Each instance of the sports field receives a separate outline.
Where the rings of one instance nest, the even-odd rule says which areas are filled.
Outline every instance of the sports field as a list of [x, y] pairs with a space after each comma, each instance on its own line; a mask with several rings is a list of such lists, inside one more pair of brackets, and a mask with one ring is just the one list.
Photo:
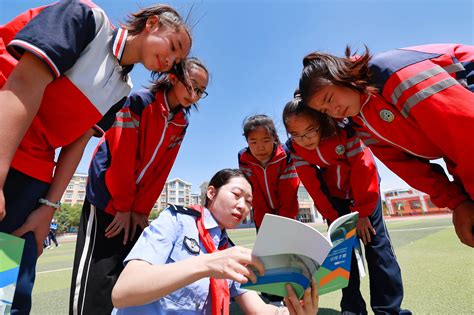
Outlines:
[[[405, 295], [403, 307], [412, 310], [414, 314], [474, 314], [474, 250], [461, 244], [455, 235], [450, 216], [437, 216], [435, 217], [414, 217], [403, 219], [394, 219], [386, 221], [399, 262], [401, 266], [405, 290]], [[68, 314], [68, 301], [71, 271], [75, 243], [64, 240], [61, 247], [48, 250], [41, 256], [38, 263], [36, 283], [33, 293], [33, 305], [32, 314]], [[334, 292], [320, 297], [320, 314], [339, 314], [339, 308], [340, 292]], [[237, 244], [251, 248], [256, 237], [253, 228], [230, 231], [231, 239]], [[368, 276], [362, 279], [362, 292], [369, 305]], [[314, 225], [318, 230], [325, 231], [325, 225]]]

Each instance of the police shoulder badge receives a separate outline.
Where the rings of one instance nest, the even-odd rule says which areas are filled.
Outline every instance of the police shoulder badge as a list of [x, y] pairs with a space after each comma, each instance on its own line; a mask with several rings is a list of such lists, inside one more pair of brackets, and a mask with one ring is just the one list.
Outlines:
[[389, 123], [393, 121], [395, 117], [395, 115], [389, 110], [383, 109], [385, 110], [381, 110], [379, 114], [381, 119]]
[[200, 250], [200, 247], [198, 243], [195, 239], [189, 238], [186, 235], [184, 238], [184, 244], [186, 248], [190, 253], [195, 254], [199, 254]]
[[342, 155], [345, 151], [345, 149], [343, 145], [341, 144], [339, 145], [337, 145], [335, 149], [335, 151], [338, 155]]

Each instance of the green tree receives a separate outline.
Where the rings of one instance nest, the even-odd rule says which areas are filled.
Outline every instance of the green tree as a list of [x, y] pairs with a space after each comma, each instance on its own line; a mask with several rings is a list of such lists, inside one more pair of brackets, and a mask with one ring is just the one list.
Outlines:
[[79, 224], [80, 220], [80, 216], [82, 208], [82, 204], [77, 204], [73, 205], [67, 204], [62, 204], [60, 211], [57, 211], [55, 215], [58, 221], [58, 232], [63, 233], [61, 232], [66, 232], [72, 228], [77, 228]]

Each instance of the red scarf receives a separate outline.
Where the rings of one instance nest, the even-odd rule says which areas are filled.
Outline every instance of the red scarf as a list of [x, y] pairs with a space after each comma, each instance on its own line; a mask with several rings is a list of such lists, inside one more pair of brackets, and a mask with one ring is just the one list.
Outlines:
[[[210, 278], [210, 289], [212, 300], [212, 315], [228, 315], [229, 313], [230, 297], [230, 293], [227, 280], [223, 279], [218, 279]], [[199, 233], [199, 237], [205, 248], [208, 253], [212, 253], [218, 250], [226, 249], [228, 247], [228, 243], [216, 249], [212, 238], [208, 231], [204, 226], [204, 207], [199, 207], [193, 206], [192, 208], [201, 212], [201, 216], [197, 220], [197, 226]]]

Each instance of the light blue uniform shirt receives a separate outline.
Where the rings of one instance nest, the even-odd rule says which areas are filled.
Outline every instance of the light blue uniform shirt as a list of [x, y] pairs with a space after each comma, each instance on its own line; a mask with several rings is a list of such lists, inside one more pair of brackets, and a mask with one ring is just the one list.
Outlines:
[[[142, 260], [155, 265], [172, 263], [208, 252], [200, 240], [196, 222], [196, 217], [176, 212], [168, 207], [144, 231], [127, 257], [125, 263], [131, 260]], [[212, 302], [209, 288], [210, 282], [209, 278], [203, 278], [160, 299], [142, 306], [114, 309], [113, 314], [121, 315], [140, 314], [212, 314]], [[209, 232], [217, 248], [229, 240], [226, 231], [222, 233], [215, 219], [209, 210], [205, 208], [203, 212], [204, 226]], [[228, 280], [230, 296], [234, 297], [245, 293], [238, 282]], [[190, 239], [199, 243], [200, 249], [198, 254], [189, 249]], [[150, 279], [150, 281], [159, 281], [159, 279]]]

